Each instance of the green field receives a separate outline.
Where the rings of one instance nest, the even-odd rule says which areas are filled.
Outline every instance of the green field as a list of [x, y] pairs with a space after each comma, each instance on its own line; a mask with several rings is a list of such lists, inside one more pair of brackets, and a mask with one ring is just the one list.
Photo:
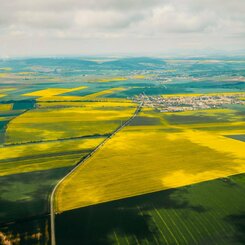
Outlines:
[[27, 245], [40, 244], [50, 244], [49, 220], [49, 215], [42, 215], [44, 216], [39, 216], [28, 218], [25, 220], [21, 220], [14, 222], [10, 224], [0, 226], [0, 242], [4, 239], [8, 241], [9, 240], [10, 240], [15, 244], [23, 244]]
[[232, 176], [232, 177], [205, 182], [176, 189], [172, 189], [106, 203], [64, 212], [57, 215], [56, 231], [58, 240], [58, 244], [67, 244], [69, 242], [75, 244], [82, 240], [86, 244], [182, 244], [218, 244], [222, 245], [227, 244], [244, 244], [244, 238], [243, 233], [244, 229], [245, 175]]

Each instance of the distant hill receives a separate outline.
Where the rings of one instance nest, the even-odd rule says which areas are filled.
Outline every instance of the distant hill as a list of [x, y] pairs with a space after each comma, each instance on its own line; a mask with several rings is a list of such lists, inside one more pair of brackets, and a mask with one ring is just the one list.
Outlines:
[[113, 69], [154, 69], [157, 67], [164, 67], [165, 63], [163, 60], [157, 58], [141, 57], [136, 57], [134, 58], [124, 58], [113, 61], [104, 62], [101, 66]]
[[164, 68], [166, 63], [162, 59], [146, 57], [136, 57], [132, 58], [124, 58], [102, 62], [98, 62], [90, 60], [83, 59], [77, 58], [34, 58], [7, 60], [0, 60], [0, 65], [5, 66], [11, 66], [15, 68], [15, 70], [20, 70], [24, 67], [29, 67], [38, 66], [58, 68], [69, 67], [81, 69], [114, 70], [142, 70], [146, 69], [148, 70], [152, 70], [160, 68]]
[[84, 60], [77, 58], [35, 58], [31, 59], [26, 59], [25, 61], [27, 65], [31, 65], [52, 66], [77, 66], [75, 67], [97, 65], [97, 63], [93, 61]]

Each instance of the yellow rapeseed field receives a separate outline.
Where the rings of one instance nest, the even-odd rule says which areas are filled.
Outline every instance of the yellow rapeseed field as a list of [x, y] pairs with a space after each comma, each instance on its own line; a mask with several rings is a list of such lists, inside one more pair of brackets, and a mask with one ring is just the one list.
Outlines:
[[98, 80], [100, 82], [111, 82], [118, 81], [122, 81], [129, 80], [125, 77], [114, 77], [112, 78], [106, 78]]
[[121, 102], [119, 101], [95, 101], [91, 102], [81, 101], [76, 101], [78, 102], [73, 101], [49, 102], [38, 102], [37, 104], [39, 109], [40, 108], [61, 107], [80, 107], [99, 108], [106, 108], [113, 107], [111, 108], [120, 107], [136, 107], [136, 104], [127, 100], [122, 100]]
[[243, 134], [245, 129], [245, 123], [243, 113], [239, 112], [239, 110], [231, 109], [209, 109], [207, 110], [186, 111], [182, 112], [168, 112], [163, 114], [163, 118], [170, 124], [172, 123], [171, 127], [186, 129], [196, 129], [210, 132], [215, 133], [222, 135]]
[[15, 88], [1, 88], [0, 98], [3, 97], [7, 96], [9, 91], [12, 91], [17, 89]]
[[134, 74], [133, 79], [143, 79], [147, 77], [144, 75], [135, 75]]
[[23, 94], [23, 96], [29, 96], [40, 97], [36, 99], [40, 102], [46, 101], [61, 102], [70, 102], [75, 101], [73, 102], [86, 101], [114, 101], [118, 102], [122, 101], [122, 99], [114, 98], [106, 99], [108, 98], [103, 98], [104, 95], [112, 94], [113, 93], [119, 91], [125, 90], [125, 88], [113, 88], [90, 94], [83, 96], [75, 96], [65, 95], [67, 96], [62, 95], [62, 94], [79, 90], [87, 88], [84, 86], [80, 87], [78, 87], [69, 89], [59, 88], [50, 88], [33, 92], [29, 93]]
[[10, 67], [1, 67], [0, 70], [7, 71], [11, 71], [13, 69]]
[[22, 75], [33, 75], [37, 73], [35, 72], [31, 72], [26, 71], [22, 72], [18, 72], [17, 74]]
[[27, 96], [42, 97], [48, 98], [51, 97], [66, 93], [74, 91], [81, 90], [87, 88], [84, 86], [80, 86], [82, 87], [70, 88], [67, 89], [63, 88], [49, 88], [41, 90], [36, 91], [34, 92], [23, 94], [23, 96]]
[[58, 156], [52, 157], [48, 156], [46, 157], [42, 157], [24, 160], [25, 159], [17, 160], [12, 160], [4, 162], [0, 164], [0, 176], [5, 176], [15, 174], [27, 173], [30, 172], [47, 170], [61, 168], [75, 165], [84, 155], [89, 154], [84, 152], [77, 154], [73, 154], [62, 156]]
[[[59, 212], [128, 197], [191, 184], [226, 176], [241, 173], [245, 171], [245, 143], [241, 141], [228, 138], [218, 133], [203, 131], [172, 125], [162, 124], [164, 125], [148, 125], [128, 126], [118, 133], [111, 139], [94, 155], [69, 176], [59, 187], [56, 194], [56, 208]], [[143, 110], [144, 117], [155, 114], [151, 109]], [[159, 113], [160, 117], [164, 115]]]
[[98, 138], [70, 140], [29, 144], [16, 145], [10, 146], [0, 147], [0, 176], [9, 175], [19, 173], [35, 171], [40, 170], [44, 170], [61, 167], [73, 165], [83, 156], [83, 152], [87, 153], [93, 149], [105, 139], [101, 137]]
[[93, 107], [91, 102], [91, 106], [80, 107], [60, 108], [34, 109], [23, 114], [14, 119], [8, 124], [6, 132], [6, 143], [20, 143], [32, 141], [59, 139], [84, 136], [100, 134], [108, 134], [117, 128], [121, 123], [129, 118], [135, 112], [136, 105], [130, 103], [114, 103], [114, 107], [112, 103], [101, 103], [99, 108]]
[[8, 77], [9, 74], [7, 73], [0, 73], [0, 78], [3, 78]]
[[0, 111], [7, 111], [12, 109], [13, 105], [14, 104], [0, 104]]
[[82, 100], [95, 100], [99, 98], [101, 99], [100, 97], [104, 95], [107, 95], [118, 91], [122, 91], [126, 89], [122, 87], [123, 88], [117, 87], [119, 88], [115, 88], [104, 90], [100, 92], [98, 92], [81, 97], [84, 99]]
[[67, 96], [57, 95], [57, 96], [41, 97], [40, 97], [36, 99], [38, 103], [39, 101], [41, 102], [45, 101], [56, 102], [70, 102], [74, 101], [76, 102], [83, 101], [82, 96]]

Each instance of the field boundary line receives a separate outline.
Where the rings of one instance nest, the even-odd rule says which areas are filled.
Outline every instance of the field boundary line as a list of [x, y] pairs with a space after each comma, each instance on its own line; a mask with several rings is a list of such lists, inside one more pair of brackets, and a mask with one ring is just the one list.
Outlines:
[[60, 184], [68, 177], [79, 167], [98, 151], [101, 147], [117, 133], [130, 123], [137, 115], [140, 111], [143, 105], [143, 102], [141, 102], [137, 107], [133, 115], [126, 121], [122, 124], [115, 130], [103, 141], [90, 153], [84, 158], [79, 161], [72, 170], [61, 179], [54, 187], [51, 194], [50, 199], [50, 215], [51, 235], [51, 245], [56, 245], [55, 230], [55, 206], [54, 199], [55, 193]]

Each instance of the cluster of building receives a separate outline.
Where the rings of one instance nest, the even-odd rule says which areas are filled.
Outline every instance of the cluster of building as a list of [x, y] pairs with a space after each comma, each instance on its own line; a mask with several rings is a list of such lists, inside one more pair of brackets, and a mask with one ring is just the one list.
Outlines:
[[198, 95], [170, 96], [163, 96], [165, 95], [157, 96], [149, 96], [143, 93], [133, 98], [134, 101], [139, 103], [143, 102], [144, 106], [155, 108], [162, 112], [175, 112], [191, 110], [199, 110], [204, 109], [219, 108], [225, 105], [236, 104], [245, 104], [245, 100], [240, 99], [243, 97], [244, 99], [244, 94], [235, 94], [207, 95]]

